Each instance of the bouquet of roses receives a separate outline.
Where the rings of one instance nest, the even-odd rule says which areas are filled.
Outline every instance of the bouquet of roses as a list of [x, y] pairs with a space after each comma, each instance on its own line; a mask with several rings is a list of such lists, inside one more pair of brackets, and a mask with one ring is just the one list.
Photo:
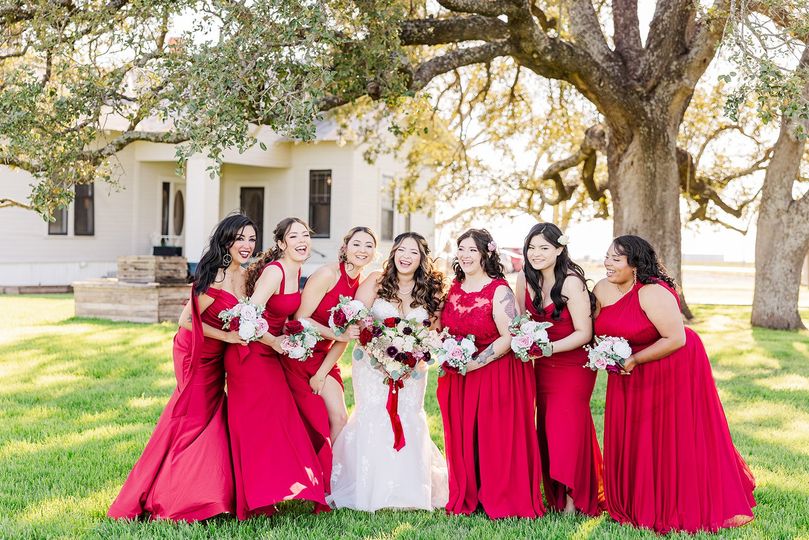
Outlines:
[[584, 345], [584, 347], [588, 352], [588, 360], [584, 367], [594, 370], [604, 370], [610, 373], [622, 373], [621, 368], [632, 353], [631, 347], [626, 339], [621, 337], [603, 336], [596, 336], [594, 340], [595, 346]]
[[421, 321], [396, 317], [390, 317], [380, 323], [375, 323], [372, 328], [365, 326], [361, 329], [359, 340], [366, 350], [372, 366], [382, 370], [386, 376], [386, 385], [390, 380], [398, 381], [406, 375], [410, 374], [419, 362], [423, 361], [428, 364], [432, 363], [432, 357], [427, 342], [430, 332], [429, 327], [431, 323], [427, 320]]
[[287, 322], [285, 326], [285, 334], [281, 342], [281, 347], [285, 354], [291, 358], [300, 361], [304, 361], [312, 355], [315, 346], [317, 342], [323, 339], [309, 321], [305, 320], [293, 320]]
[[549, 356], [552, 351], [549, 338], [546, 329], [552, 326], [552, 323], [546, 322], [538, 322], [533, 320], [527, 315], [516, 316], [509, 327], [509, 331], [512, 337], [511, 345], [511, 349], [520, 360], [527, 362], [534, 360], [542, 356]]
[[432, 352], [441, 368], [440, 375], [442, 375], [446, 372], [458, 373], [462, 375], [466, 374], [467, 366], [477, 351], [477, 348], [474, 343], [474, 336], [471, 334], [465, 337], [455, 336], [449, 334], [445, 328], [441, 333], [436, 336], [436, 346]]
[[236, 330], [241, 338], [247, 342], [259, 340], [268, 330], [268, 322], [262, 317], [263, 309], [251, 303], [248, 298], [243, 298], [233, 307], [229, 309], [220, 311], [218, 318], [224, 322], [222, 328], [225, 330]]
[[329, 326], [334, 333], [338, 336], [344, 333], [348, 326], [359, 323], [367, 319], [370, 315], [369, 311], [361, 301], [346, 296], [340, 295], [338, 304], [330, 309]]

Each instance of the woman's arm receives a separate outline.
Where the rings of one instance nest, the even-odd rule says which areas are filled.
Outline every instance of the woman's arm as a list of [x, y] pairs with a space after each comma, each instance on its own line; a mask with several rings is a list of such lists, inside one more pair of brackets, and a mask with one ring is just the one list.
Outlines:
[[568, 276], [563, 284], [562, 293], [567, 299], [567, 307], [571, 316], [574, 328], [574, 332], [562, 339], [552, 342], [552, 354], [570, 351], [581, 347], [591, 341], [593, 333], [593, 325], [590, 308], [590, 299], [585, 284], [575, 276]]
[[525, 296], [526, 285], [526, 281], [524, 273], [520, 272], [517, 277], [515, 289], [516, 301], [519, 313], [521, 315], [526, 313]]
[[517, 314], [516, 299], [512, 290], [507, 286], [503, 285], [496, 289], [493, 299], [492, 312], [500, 337], [472, 359], [467, 366], [467, 372], [476, 370], [498, 359], [511, 350], [511, 336], [509, 330], [509, 325]]
[[667, 356], [684, 346], [686, 341], [685, 331], [680, 310], [675, 297], [661, 285], [653, 284], [641, 287], [638, 293], [641, 307], [657, 330], [661, 337], [650, 346], [637, 353], [630, 356], [624, 366], [624, 371], [630, 373], [637, 365], [652, 361], [658, 360]]
[[[226, 331], [212, 326], [203, 322], [202, 327], [204, 336], [210, 338], [233, 344], [247, 345], [247, 342], [242, 339], [236, 331]], [[193, 323], [191, 300], [185, 304], [177, 325], [190, 331], [192, 331], [192, 321]], [[201, 315], [215, 300], [206, 294], [198, 295], [198, 302]]]
[[381, 272], [375, 271], [368, 276], [360, 285], [355, 295], [355, 299], [360, 301], [369, 309], [371, 308], [376, 297], [379, 286], [378, 280], [381, 275]]
[[343, 341], [348, 341], [349, 337], [346, 332], [340, 336], [335, 335], [331, 328], [323, 325], [311, 318], [312, 313], [315, 311], [326, 294], [336, 283], [339, 277], [331, 267], [324, 265], [312, 274], [307, 280], [304, 288], [302, 292], [301, 304], [295, 314], [295, 319], [307, 319], [323, 338], [330, 340]]
[[[265, 269], [256, 282], [253, 294], [250, 298], [250, 302], [264, 309], [268, 300], [275, 294], [277, 294], [283, 275], [281, 269], [274, 265]], [[276, 352], [283, 353], [280, 345], [281, 337], [273, 335], [267, 331], [258, 341], [274, 349]]]

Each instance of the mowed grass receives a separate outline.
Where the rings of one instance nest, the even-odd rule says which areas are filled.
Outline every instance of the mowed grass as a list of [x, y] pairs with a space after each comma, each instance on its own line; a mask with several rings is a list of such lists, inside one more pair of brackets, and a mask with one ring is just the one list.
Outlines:
[[[492, 522], [483, 515], [448, 517], [443, 513], [382, 511], [372, 515], [346, 510], [313, 516], [305, 503], [287, 503], [276, 516], [239, 522], [231, 518], [219, 518], [200, 524], [114, 522], [104, 517], [107, 509], [144, 446], [175, 384], [170, 355], [174, 324], [143, 325], [73, 318], [73, 297], [67, 296], [0, 296], [0, 437], [0, 538], [486, 538], [655, 538], [654, 533], [617, 525], [604, 515], [597, 519], [550, 514], [538, 520], [510, 519]], [[748, 307], [696, 306], [696, 330], [701, 334], [712, 357], [714, 372], [735, 442], [757, 477], [755, 521], [743, 528], [721, 532], [721, 538], [809, 538], [809, 332], [793, 333], [750, 329]], [[434, 440], [442, 448], [441, 422], [435, 398], [435, 372], [431, 376], [426, 405]], [[602, 430], [605, 382], [601, 377], [591, 403], [599, 436]], [[349, 362], [343, 364], [351, 404]], [[705, 533], [695, 537], [716, 538]]]

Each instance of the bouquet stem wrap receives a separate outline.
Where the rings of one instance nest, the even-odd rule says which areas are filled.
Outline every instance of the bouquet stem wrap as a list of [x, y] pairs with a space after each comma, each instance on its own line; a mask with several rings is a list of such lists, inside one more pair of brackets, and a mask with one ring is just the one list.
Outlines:
[[400, 380], [395, 380], [389, 377], [388, 382], [389, 390], [386, 408], [389, 415], [394, 436], [394, 443], [393, 447], [397, 452], [404, 447], [406, 443], [400, 418], [398, 412], [398, 398], [399, 392], [404, 386], [404, 381]]

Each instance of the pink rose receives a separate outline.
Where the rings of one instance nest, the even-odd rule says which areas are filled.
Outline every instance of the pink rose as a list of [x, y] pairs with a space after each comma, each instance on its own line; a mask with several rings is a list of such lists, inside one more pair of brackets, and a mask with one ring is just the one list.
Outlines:
[[517, 336], [513, 338], [514, 344], [521, 349], [526, 349], [530, 348], [533, 343], [533, 340], [531, 336], [527, 334], [523, 334]]
[[607, 365], [606, 359], [604, 357], [600, 356], [594, 360], [594, 362], [595, 366], [599, 369], [606, 369]]

